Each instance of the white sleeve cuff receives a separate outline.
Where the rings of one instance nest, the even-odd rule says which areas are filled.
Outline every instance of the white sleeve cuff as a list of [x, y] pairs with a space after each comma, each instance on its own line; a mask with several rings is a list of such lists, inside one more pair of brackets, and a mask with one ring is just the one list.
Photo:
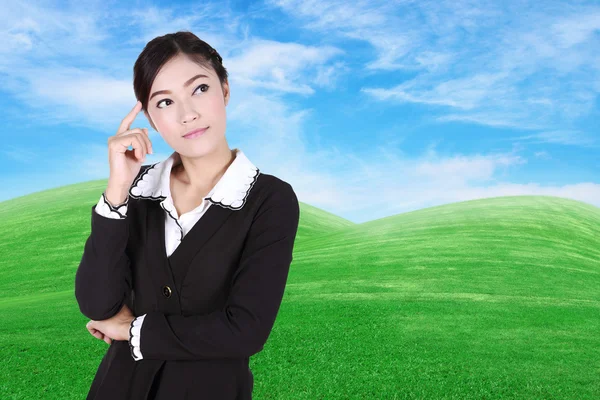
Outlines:
[[129, 199], [129, 195], [125, 202], [119, 205], [115, 206], [111, 205], [106, 198], [105, 193], [103, 192], [96, 206], [95, 210], [98, 214], [103, 216], [107, 218], [116, 219], [122, 219], [126, 218], [127, 214], [128, 205]]
[[132, 321], [130, 325], [129, 336], [129, 343], [132, 357], [137, 361], [143, 359], [141, 352], [140, 346], [140, 342], [141, 336], [140, 338], [142, 324], [146, 314], [137, 317]]

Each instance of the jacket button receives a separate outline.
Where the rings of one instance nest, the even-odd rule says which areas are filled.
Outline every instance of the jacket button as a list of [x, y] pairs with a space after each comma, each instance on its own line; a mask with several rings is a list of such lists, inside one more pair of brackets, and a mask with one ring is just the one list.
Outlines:
[[171, 295], [172, 292], [170, 287], [165, 285], [163, 288], [163, 295], [168, 298], [172, 296]]

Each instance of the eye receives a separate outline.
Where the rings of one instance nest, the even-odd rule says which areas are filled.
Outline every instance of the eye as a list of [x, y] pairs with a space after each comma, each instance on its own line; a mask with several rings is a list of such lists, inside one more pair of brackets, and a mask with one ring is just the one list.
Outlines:
[[[208, 91], [209, 86], [205, 84], [200, 84], [202, 85], [197, 86], [194, 92], [194, 93], [198, 92], [196, 91], [202, 87], [206, 87], [206, 88]], [[159, 106], [163, 101], [167, 101], [171, 102], [171, 100], [167, 98], [160, 101], [156, 104], [157, 108], [165, 108], [163, 107], [159, 107]], [[206, 92], [206, 90], [204, 90], [203, 93]]]

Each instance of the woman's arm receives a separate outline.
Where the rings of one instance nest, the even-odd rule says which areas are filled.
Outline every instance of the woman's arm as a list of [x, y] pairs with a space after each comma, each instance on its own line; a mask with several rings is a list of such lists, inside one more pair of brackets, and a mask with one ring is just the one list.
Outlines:
[[126, 253], [126, 249], [129, 233], [127, 214], [127, 202], [114, 208], [106, 199], [104, 192], [98, 203], [92, 207], [91, 232], [85, 244], [82, 258], [76, 273], [75, 282], [75, 294], [81, 313], [90, 319], [99, 321], [107, 319], [117, 314], [125, 302], [131, 291], [132, 276], [129, 259]]
[[144, 319], [138, 334], [133, 329], [129, 341], [137, 346], [135, 354], [141, 353], [141, 357], [136, 359], [189, 360], [215, 358], [231, 358], [248, 357], [261, 351], [269, 336], [281, 303], [291, 262], [294, 243], [299, 222], [299, 203], [291, 186], [285, 181], [278, 190], [268, 195], [259, 208], [251, 227], [241, 256], [239, 268], [232, 278], [232, 288], [225, 308], [205, 315], [184, 316], [180, 315], [168, 315], [154, 311], [139, 317]]

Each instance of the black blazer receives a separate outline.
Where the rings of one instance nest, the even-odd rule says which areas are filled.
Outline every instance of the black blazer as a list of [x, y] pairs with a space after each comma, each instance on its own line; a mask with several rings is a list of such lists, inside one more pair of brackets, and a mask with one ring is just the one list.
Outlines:
[[[136, 361], [132, 356], [129, 341], [113, 341], [102, 359], [86, 399], [113, 400], [146, 399], [151, 393], [155, 399], [205, 399], [232, 400], [252, 399], [253, 375], [249, 368], [249, 357], [261, 351], [269, 336], [279, 310], [286, 283], [299, 221], [299, 202], [290, 184], [274, 176], [257, 172], [255, 182], [247, 194], [244, 206], [236, 210], [213, 202], [171, 255], [166, 257], [164, 222], [165, 212], [156, 200], [129, 197], [127, 218], [111, 219], [97, 214], [92, 206], [91, 229], [75, 279], [75, 294], [81, 313], [92, 320], [105, 320], [118, 313], [124, 304], [128, 305], [135, 316], [146, 314], [140, 335], [143, 359]], [[149, 166], [143, 166], [134, 183], [142, 176]]]

